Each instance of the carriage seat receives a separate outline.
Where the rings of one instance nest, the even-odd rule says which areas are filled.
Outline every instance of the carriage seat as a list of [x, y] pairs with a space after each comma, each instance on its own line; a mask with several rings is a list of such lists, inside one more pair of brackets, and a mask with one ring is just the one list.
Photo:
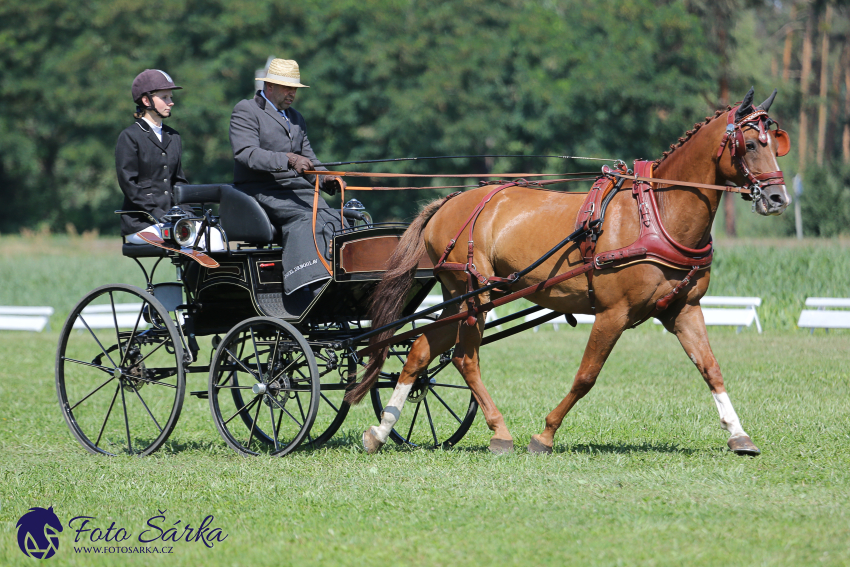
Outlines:
[[273, 244], [279, 240], [279, 231], [270, 221], [266, 213], [255, 199], [232, 186], [228, 184], [205, 184], [201, 185], [175, 185], [173, 193], [176, 204], [184, 204], [219, 203], [219, 212], [221, 225], [226, 234], [229, 241], [242, 241], [254, 244]]

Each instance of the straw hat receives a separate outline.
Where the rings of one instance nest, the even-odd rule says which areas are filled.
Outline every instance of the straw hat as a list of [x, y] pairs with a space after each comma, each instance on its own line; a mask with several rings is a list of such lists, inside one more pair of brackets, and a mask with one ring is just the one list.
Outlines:
[[273, 59], [270, 64], [267, 73], [265, 77], [257, 77], [256, 80], [268, 82], [286, 86], [308, 88], [308, 86], [300, 83], [300, 72], [297, 62], [293, 60], [277, 59]]

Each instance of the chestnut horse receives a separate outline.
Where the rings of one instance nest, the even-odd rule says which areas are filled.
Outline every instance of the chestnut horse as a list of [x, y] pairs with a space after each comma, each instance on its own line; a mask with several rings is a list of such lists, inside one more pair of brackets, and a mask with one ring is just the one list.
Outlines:
[[[710, 347], [700, 303], [709, 286], [710, 264], [685, 280], [686, 271], [644, 258], [614, 267], [598, 266], [592, 272], [592, 295], [585, 274], [569, 279], [527, 297], [533, 302], [557, 312], [595, 314], [595, 320], [577, 373], [568, 394], [546, 418], [543, 431], [533, 436], [527, 450], [537, 453], [551, 453], [555, 434], [567, 413], [591, 388], [622, 332], [654, 315], [676, 337], [708, 385], [720, 415], [720, 426], [729, 433], [728, 446], [737, 453], [754, 455], [760, 453], [742, 427], [725, 388], [721, 371]], [[738, 108], [721, 111], [699, 123], [655, 163], [654, 178], [720, 186], [759, 186], [752, 194], [754, 211], [762, 215], [779, 215], [791, 202], [775, 158], [788, 152], [788, 137], [783, 131], [764, 132], [773, 122], [766, 113], [776, 93], [758, 107], [752, 107], [752, 88]], [[493, 195], [474, 224], [474, 266], [479, 274], [503, 278], [532, 264], [572, 232], [585, 195], [512, 186]], [[380, 450], [397, 420], [413, 383], [434, 358], [454, 346], [452, 361], [470, 388], [492, 432], [489, 450], [499, 453], [513, 450], [513, 438], [481, 379], [479, 360], [485, 317], [481, 315], [427, 331], [415, 341], [379, 425], [364, 431], [363, 444], [370, 454]], [[389, 263], [390, 268], [375, 293], [370, 317], [375, 328], [397, 320], [418, 262], [425, 250], [435, 264], [460, 228], [493, 187], [483, 187], [428, 204], [407, 230]], [[707, 248], [711, 240], [710, 232], [723, 190], [672, 186], [656, 189], [658, 219], [673, 240], [690, 249]], [[625, 247], [639, 239], [641, 219], [632, 191], [621, 190], [611, 199], [596, 247], [597, 254]], [[536, 284], [585, 264], [578, 246], [571, 243], [511, 286], [512, 291]], [[371, 357], [363, 380], [347, 395], [348, 402], [358, 403], [373, 385], [386, 357], [386, 349]], [[460, 296], [468, 290], [467, 272], [455, 270], [438, 272], [446, 299]], [[466, 264], [467, 246], [457, 246], [446, 260]], [[470, 309], [464, 301], [443, 310], [442, 318]], [[655, 310], [657, 300], [666, 296], [672, 300], [664, 311]], [[475, 305], [490, 302], [490, 292], [476, 296]], [[371, 339], [373, 345], [393, 333], [389, 332]], [[759, 112], [762, 118], [750, 123], [745, 118]]]

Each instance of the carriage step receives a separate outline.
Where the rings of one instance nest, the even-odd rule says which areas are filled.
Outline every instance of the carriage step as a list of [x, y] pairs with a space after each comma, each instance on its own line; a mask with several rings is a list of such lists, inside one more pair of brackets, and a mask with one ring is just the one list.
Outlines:
[[208, 390], [202, 390], [198, 391], [194, 391], [190, 392], [190, 395], [196, 397], [200, 399], [208, 399]]

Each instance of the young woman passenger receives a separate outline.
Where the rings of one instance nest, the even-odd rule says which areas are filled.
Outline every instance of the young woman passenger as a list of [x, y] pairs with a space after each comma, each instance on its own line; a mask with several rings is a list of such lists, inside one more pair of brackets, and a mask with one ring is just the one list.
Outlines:
[[[116, 143], [115, 155], [116, 171], [119, 185], [124, 195], [123, 210], [135, 210], [141, 213], [121, 215], [121, 231], [127, 243], [146, 244], [139, 234], [145, 232], [161, 237], [161, 223], [155, 223], [146, 213], [161, 221], [163, 217], [173, 206], [173, 185], [188, 183], [182, 168], [182, 144], [180, 134], [175, 130], [163, 124], [163, 120], [171, 115], [174, 104], [172, 97], [174, 91], [183, 88], [176, 85], [166, 72], [155, 69], [146, 69], [134, 79], [131, 90], [133, 99], [137, 106], [134, 123], [121, 132]], [[212, 250], [222, 250], [223, 246], [220, 233], [215, 228], [211, 232]]]

